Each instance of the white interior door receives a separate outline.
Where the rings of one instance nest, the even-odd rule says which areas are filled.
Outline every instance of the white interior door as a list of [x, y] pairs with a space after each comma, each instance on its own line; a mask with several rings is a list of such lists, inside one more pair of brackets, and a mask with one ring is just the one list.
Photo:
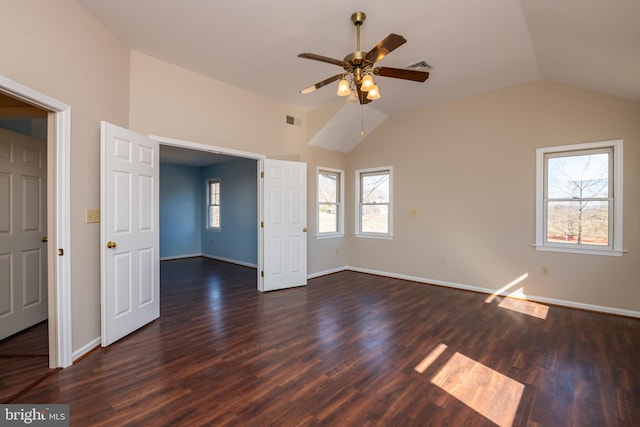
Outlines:
[[264, 277], [262, 290], [266, 291], [307, 285], [307, 262], [306, 193], [307, 189], [306, 180], [306, 163], [265, 159], [264, 164], [264, 210], [263, 214], [264, 222]]
[[47, 285], [47, 258], [46, 227], [47, 223], [46, 178], [46, 142], [0, 128], [0, 340], [48, 318]]
[[160, 306], [159, 269], [159, 142], [106, 122], [101, 123], [101, 265], [102, 269], [101, 292], [101, 335], [102, 347], [107, 346], [159, 317]]

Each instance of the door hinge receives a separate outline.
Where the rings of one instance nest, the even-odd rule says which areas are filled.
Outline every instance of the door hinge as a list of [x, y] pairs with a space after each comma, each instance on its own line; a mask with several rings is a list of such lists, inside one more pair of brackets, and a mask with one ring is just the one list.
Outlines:
[[261, 171], [261, 178], [264, 178], [264, 171]]
[[264, 271], [261, 271], [261, 277], [264, 277]]
[[59, 248], [58, 251], [58, 256], [63, 256], [64, 254], [64, 250], [61, 248]]
[[261, 228], [264, 228], [264, 221], [261, 221], [261, 226], [260, 224]]

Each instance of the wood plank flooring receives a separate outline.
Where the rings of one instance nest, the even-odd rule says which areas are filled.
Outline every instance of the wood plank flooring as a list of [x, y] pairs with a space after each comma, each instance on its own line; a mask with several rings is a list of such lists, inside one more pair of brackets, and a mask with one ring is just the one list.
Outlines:
[[352, 272], [342, 272], [310, 280], [309, 286], [263, 294], [256, 291], [255, 270], [201, 258], [164, 262], [161, 266], [162, 297], [161, 318], [108, 348], [96, 350], [72, 366], [53, 375], [21, 397], [16, 403], [70, 403], [72, 426], [195, 426], [200, 425], [225, 426], [483, 426], [504, 425], [527, 426], [632, 426], [640, 422], [640, 320], [550, 306], [544, 319], [498, 305], [504, 300], [498, 296], [487, 303], [485, 295]]
[[49, 369], [48, 349], [48, 326], [46, 320], [10, 337], [0, 341], [0, 403], [12, 403], [22, 392], [56, 371]]

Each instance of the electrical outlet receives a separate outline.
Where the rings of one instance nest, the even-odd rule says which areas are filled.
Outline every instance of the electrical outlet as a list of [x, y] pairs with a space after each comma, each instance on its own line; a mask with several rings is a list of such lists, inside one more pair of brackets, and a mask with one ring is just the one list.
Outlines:
[[443, 265], [448, 263], [448, 257], [446, 256], [441, 256], [441, 264], [443, 264]]

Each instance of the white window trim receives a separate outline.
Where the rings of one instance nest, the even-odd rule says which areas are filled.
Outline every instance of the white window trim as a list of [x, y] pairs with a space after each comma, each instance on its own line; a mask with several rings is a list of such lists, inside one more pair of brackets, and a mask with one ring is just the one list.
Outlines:
[[[606, 141], [540, 148], [536, 149], [536, 239], [535, 246], [537, 250], [570, 253], [616, 256], [620, 256], [624, 253], [623, 244], [623, 140], [617, 140]], [[613, 148], [613, 219], [611, 224], [613, 231], [611, 235], [613, 241], [611, 246], [587, 248], [583, 247], [578, 248], [561, 244], [545, 243], [544, 234], [545, 229], [544, 194], [544, 160], [545, 154], [558, 152], [599, 149], [602, 148]]]
[[[393, 233], [393, 166], [385, 166], [384, 167], [380, 167], [361, 169], [355, 170], [355, 213], [354, 217], [355, 225], [355, 237], [364, 238], [368, 238], [388, 240], [392, 240], [394, 236]], [[389, 216], [388, 233], [367, 233], [361, 232], [360, 202], [361, 190], [360, 188], [361, 184], [360, 175], [373, 172], [380, 172], [382, 171], [389, 171]]]
[[[318, 166], [316, 169], [316, 204], [315, 208], [316, 222], [316, 239], [340, 238], [344, 236], [344, 225], [345, 221], [344, 210], [344, 178], [345, 174], [343, 170]], [[318, 201], [319, 193], [319, 180], [318, 178], [321, 171], [331, 172], [339, 175], [339, 195], [337, 203], [338, 205], [338, 232], [333, 232], [319, 233], [319, 218], [318, 211], [319, 199]]]
[[221, 199], [218, 205], [220, 209], [220, 226], [216, 227], [209, 224], [209, 217], [210, 195], [210, 187], [211, 183], [218, 183], [221, 190], [221, 182], [220, 178], [210, 178], [206, 180], [206, 198], [205, 221], [205, 229], [211, 231], [220, 231], [222, 222], [221, 207]]

